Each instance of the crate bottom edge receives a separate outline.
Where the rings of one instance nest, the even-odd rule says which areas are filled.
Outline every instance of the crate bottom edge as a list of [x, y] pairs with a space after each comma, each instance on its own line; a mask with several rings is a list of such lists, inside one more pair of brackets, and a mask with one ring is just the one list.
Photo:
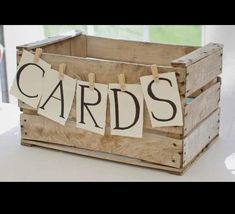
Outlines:
[[[85, 149], [78, 148], [64, 145], [62, 145], [51, 143], [33, 140], [23, 139], [21, 141], [21, 145], [26, 146], [35, 146], [47, 148], [75, 154], [101, 159], [127, 164], [131, 165], [144, 167], [161, 170], [171, 174], [180, 175], [182, 175], [199, 156], [207, 149], [204, 149], [189, 163], [184, 167], [182, 168], [176, 168], [164, 165], [152, 163], [140, 160], [141, 159], [132, 158], [119, 155], [102, 152]], [[213, 143], [218, 137], [214, 138], [211, 142], [207, 144], [207, 148], [209, 147], [209, 144], [213, 144]]]

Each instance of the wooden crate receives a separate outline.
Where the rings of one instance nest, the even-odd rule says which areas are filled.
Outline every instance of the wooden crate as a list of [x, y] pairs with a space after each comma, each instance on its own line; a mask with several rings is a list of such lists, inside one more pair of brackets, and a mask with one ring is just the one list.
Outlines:
[[17, 47], [17, 59], [19, 63], [23, 49], [34, 51], [39, 47], [43, 49], [42, 59], [51, 64], [53, 69], [58, 69], [59, 63], [67, 63], [67, 69], [66, 74], [76, 79], [87, 81], [87, 74], [91, 72], [96, 73], [96, 82], [106, 84], [117, 82], [117, 75], [124, 72], [128, 83], [140, 83], [140, 76], [152, 74], [149, 68], [151, 64], [157, 64], [160, 73], [176, 71], [184, 118], [184, 127], [170, 127], [152, 128], [146, 106], [144, 108], [144, 133], [142, 139], [110, 135], [110, 121], [109, 102], [107, 109], [107, 115], [106, 134], [103, 136], [76, 128], [75, 99], [65, 127], [37, 114], [35, 110], [19, 100], [19, 106], [22, 112], [21, 117], [22, 145], [33, 145], [55, 149], [88, 156], [136, 165], [165, 170], [172, 173], [181, 174], [210, 144], [216, 140], [219, 134], [219, 118], [220, 110], [218, 106], [220, 98], [220, 90], [221, 82], [218, 76], [222, 70], [222, 59], [223, 45], [211, 43], [203, 47], [197, 47], [128, 41], [95, 37], [79, 33], [66, 36], [57, 36], [46, 40]]

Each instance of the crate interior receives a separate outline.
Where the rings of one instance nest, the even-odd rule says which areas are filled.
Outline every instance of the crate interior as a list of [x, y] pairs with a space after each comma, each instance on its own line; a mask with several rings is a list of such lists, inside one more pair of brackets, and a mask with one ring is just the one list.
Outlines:
[[151, 64], [155, 64], [163, 66], [170, 66], [172, 61], [189, 53], [197, 49], [199, 47], [191, 46], [175, 45], [136, 41], [122, 40], [105, 38], [85, 35], [81, 35], [76, 37], [50, 45], [43, 47], [44, 52], [51, 53], [67, 55], [72, 56], [83, 57], [116, 61], [144, 64], [150, 65]]
[[[171, 62], [176, 59], [190, 53], [200, 47], [190, 46], [176, 45], [155, 43], [147, 42], [133, 41], [114, 39], [106, 38], [84, 35], [80, 35], [80, 36], [54, 44], [47, 46], [43, 47], [43, 52], [76, 57], [82, 57], [88, 59], [101, 60], [99, 61], [105, 60], [113, 62], [131, 63], [135, 64], [144, 65], [158, 64], [157, 65], [164, 68], [171, 68]], [[186, 99], [186, 104], [190, 104], [195, 96], [195, 94]], [[161, 68], [159, 72], [161, 73]]]

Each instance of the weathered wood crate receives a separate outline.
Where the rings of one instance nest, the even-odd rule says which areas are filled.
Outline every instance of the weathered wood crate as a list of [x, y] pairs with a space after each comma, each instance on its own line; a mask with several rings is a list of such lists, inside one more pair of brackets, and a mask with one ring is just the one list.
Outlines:
[[17, 58], [19, 63], [23, 48], [32, 51], [39, 47], [43, 49], [42, 59], [52, 64], [52, 68], [57, 69], [60, 63], [67, 63], [67, 69], [66, 74], [73, 78], [87, 81], [87, 74], [91, 72], [96, 73], [96, 82], [106, 84], [117, 82], [117, 75], [124, 72], [128, 83], [140, 83], [140, 76], [151, 74], [150, 65], [157, 64], [160, 73], [176, 71], [184, 118], [184, 125], [180, 127], [170, 127], [152, 128], [146, 106], [144, 110], [144, 134], [142, 139], [127, 137], [111, 136], [109, 126], [110, 118], [109, 103], [107, 109], [106, 134], [103, 136], [76, 128], [75, 98], [66, 126], [58, 124], [48, 119], [38, 115], [36, 110], [19, 101], [19, 106], [22, 112], [21, 117], [22, 144], [40, 146], [103, 159], [165, 170], [172, 173], [181, 174], [211, 143], [215, 141], [219, 134], [219, 117], [220, 111], [219, 106], [221, 81], [218, 76], [222, 71], [222, 59], [223, 45], [211, 43], [203, 47], [197, 47], [140, 42], [101, 38], [78, 33], [73, 35], [52, 37], [46, 40], [17, 47]]

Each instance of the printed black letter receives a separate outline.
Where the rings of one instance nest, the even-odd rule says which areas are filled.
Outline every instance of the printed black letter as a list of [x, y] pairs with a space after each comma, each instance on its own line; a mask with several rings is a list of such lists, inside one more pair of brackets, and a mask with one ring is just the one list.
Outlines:
[[101, 95], [100, 91], [98, 91], [95, 87], [94, 89], [97, 93], [98, 97], [97, 102], [93, 103], [85, 103], [85, 98], [84, 94], [85, 92], [85, 88], [89, 88], [89, 86], [83, 85], [78, 85], [81, 86], [81, 119], [80, 123], [85, 124], [84, 119], [84, 106], [90, 115], [92, 119], [95, 124], [95, 127], [103, 129], [103, 128], [99, 126], [95, 120], [95, 119], [91, 113], [89, 108], [88, 107], [89, 105], [92, 106], [98, 105], [101, 101]]
[[28, 95], [23, 92], [21, 88], [19, 83], [20, 81], [20, 76], [22, 72], [26, 67], [31, 65], [34, 66], [38, 67], [42, 72], [42, 77], [44, 77], [45, 72], [42, 67], [41, 67], [38, 65], [34, 63], [28, 63], [26, 64], [25, 64], [21, 67], [19, 69], [17, 73], [16, 80], [17, 85], [21, 93], [27, 97], [31, 98], [35, 98], [38, 97], [38, 93], [37, 95]]
[[[61, 101], [61, 112], [60, 117], [64, 118], [64, 100], [63, 87], [62, 80], [59, 81], [59, 82], [48, 98], [45, 102], [45, 103], [39, 108], [44, 109], [45, 105], [47, 104], [51, 97], [53, 97], [53, 98], [58, 100]], [[56, 92], [56, 91], [59, 86], [60, 88], [60, 92], [61, 98], [58, 98], [52, 95]]]
[[[152, 90], [152, 88], [151, 88], [154, 82], [154, 79], [153, 82], [152, 80], [148, 86], [148, 93], [151, 98], [155, 100], [169, 103], [172, 107], [173, 108], [173, 112], [171, 117], [166, 119], [161, 119], [156, 117], [153, 113], [152, 111], [151, 113], [153, 118], [159, 121], [169, 121], [173, 119], [174, 119], [175, 115], [176, 117], [177, 109], [175, 103], [171, 101], [170, 100], [157, 98], [153, 93]], [[165, 78], [159, 78], [159, 80], [163, 80], [168, 82], [172, 88], [172, 84], [170, 80]]]
[[131, 93], [127, 91], [121, 92], [124, 93], [129, 94], [133, 99], [135, 106], [135, 117], [133, 123], [128, 126], [124, 127], [121, 127], [119, 123], [119, 113], [118, 96], [118, 92], [122, 91], [119, 89], [111, 89], [114, 93], [115, 110], [116, 125], [114, 129], [118, 129], [123, 130], [128, 129], [132, 127], [138, 122], [140, 114], [140, 106], [137, 98]]

